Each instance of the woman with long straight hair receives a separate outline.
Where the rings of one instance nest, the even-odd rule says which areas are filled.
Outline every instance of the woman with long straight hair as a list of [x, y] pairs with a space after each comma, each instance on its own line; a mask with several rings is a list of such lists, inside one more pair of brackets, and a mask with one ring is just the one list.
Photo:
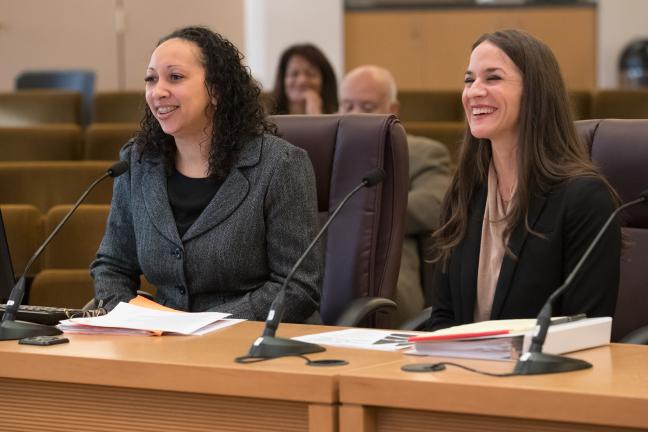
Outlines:
[[[444, 202], [440, 227], [436, 234], [435, 260], [437, 264], [432, 300], [433, 311], [427, 325], [430, 330], [491, 319], [531, 318], [536, 316], [551, 293], [563, 282], [618, 202], [617, 195], [591, 162], [586, 148], [578, 139], [564, 82], [554, 55], [546, 45], [526, 32], [506, 30], [484, 35], [474, 43], [465, 77], [462, 98], [467, 127], [457, 169]], [[614, 312], [618, 288], [621, 241], [620, 226], [616, 223], [609, 228], [568, 291], [557, 302], [553, 311], [557, 315], [585, 313], [589, 316], [611, 316]]]

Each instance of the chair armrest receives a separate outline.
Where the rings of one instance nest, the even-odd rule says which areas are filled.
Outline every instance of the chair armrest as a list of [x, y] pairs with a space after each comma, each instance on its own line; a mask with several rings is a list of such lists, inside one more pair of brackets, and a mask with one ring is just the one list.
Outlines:
[[408, 330], [412, 331], [419, 330], [423, 330], [425, 323], [429, 320], [432, 311], [432, 307], [427, 307], [421, 311], [415, 316], [406, 321], [399, 326], [399, 330]]
[[648, 345], [648, 326], [644, 326], [637, 329], [631, 332], [622, 338], [619, 342], [623, 343], [638, 344]]
[[340, 326], [346, 326], [353, 327], [358, 326], [361, 322], [374, 313], [381, 310], [396, 310], [396, 303], [390, 299], [379, 297], [362, 297], [353, 300], [345, 309], [336, 322], [335, 325]]

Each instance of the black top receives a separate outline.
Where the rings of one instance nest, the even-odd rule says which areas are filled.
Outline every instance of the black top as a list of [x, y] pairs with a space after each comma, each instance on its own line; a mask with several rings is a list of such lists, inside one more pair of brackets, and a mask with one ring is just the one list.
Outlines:
[[[511, 234], [508, 246], [518, 259], [504, 255], [493, 301], [490, 319], [534, 318], [552, 293], [563, 283], [606, 220], [616, 207], [605, 184], [598, 178], [579, 177], [557, 184], [546, 194], [535, 193], [530, 196], [528, 222], [530, 228], [543, 237], [528, 233], [523, 224], [517, 226]], [[434, 279], [431, 317], [426, 326], [428, 331], [473, 322], [477, 288], [478, 267], [482, 227], [487, 190], [484, 185], [472, 201], [465, 237], [452, 251], [447, 272], [437, 271]], [[554, 304], [553, 316], [586, 313], [588, 317], [613, 316], [617, 298], [620, 270], [621, 231], [618, 220], [611, 224], [569, 288]]]
[[210, 178], [193, 178], [187, 177], [174, 169], [173, 173], [167, 178], [167, 188], [170, 206], [173, 212], [179, 235], [182, 237], [191, 226], [195, 222], [219, 189], [222, 184], [222, 180], [217, 180]]

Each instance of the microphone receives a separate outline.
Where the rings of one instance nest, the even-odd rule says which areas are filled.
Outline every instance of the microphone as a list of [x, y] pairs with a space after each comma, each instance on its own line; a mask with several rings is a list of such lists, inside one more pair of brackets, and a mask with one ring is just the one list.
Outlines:
[[542, 349], [547, 335], [548, 329], [551, 324], [552, 306], [557, 298], [565, 292], [579, 272], [584, 263], [598, 243], [610, 224], [619, 213], [625, 209], [640, 203], [648, 206], [648, 189], [640, 193], [639, 198], [624, 204], [616, 209], [608, 218], [588, 247], [576, 265], [559, 288], [554, 291], [548, 299], [538, 315], [534, 335], [528, 352], [522, 354], [516, 364], [512, 375], [526, 375], [564, 372], [585, 369], [593, 366], [588, 362], [578, 359], [543, 353]]
[[19, 321], [15, 321], [15, 317], [19, 307], [21, 305], [26, 289], [26, 276], [31, 266], [42, 253], [45, 248], [59, 231], [90, 192], [103, 180], [108, 177], [117, 177], [128, 171], [129, 167], [128, 162], [124, 161], [119, 161], [111, 166], [104, 174], [90, 185], [63, 218], [29, 260], [20, 278], [13, 288], [8, 299], [5, 312], [0, 325], [0, 341], [20, 339], [27, 337], [57, 335], [63, 332], [53, 327], [27, 322]]
[[330, 224], [351, 197], [362, 188], [374, 186], [383, 181], [386, 173], [380, 168], [375, 168], [364, 176], [360, 184], [347, 194], [338, 205], [295, 264], [285, 279], [276, 298], [271, 305], [267, 318], [263, 335], [255, 340], [248, 353], [242, 360], [246, 360], [262, 358], [266, 359], [292, 355], [301, 355], [325, 351], [325, 348], [315, 344], [275, 337], [276, 331], [282, 319], [285, 307], [285, 297], [286, 287], [301, 264], [327, 229]]

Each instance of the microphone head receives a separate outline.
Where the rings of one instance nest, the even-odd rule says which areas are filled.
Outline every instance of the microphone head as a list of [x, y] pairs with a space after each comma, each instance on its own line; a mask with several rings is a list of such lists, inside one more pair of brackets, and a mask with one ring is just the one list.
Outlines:
[[646, 205], [648, 205], [648, 189], [646, 189], [639, 194], [639, 198], [643, 199], [643, 202], [642, 200], [641, 204]]
[[386, 175], [383, 169], [378, 167], [372, 170], [363, 177], [362, 181], [366, 187], [372, 187], [383, 181]]
[[129, 166], [128, 162], [124, 161], [119, 161], [114, 164], [107, 170], [107, 174], [111, 177], [115, 178], [123, 174], [129, 170]]

